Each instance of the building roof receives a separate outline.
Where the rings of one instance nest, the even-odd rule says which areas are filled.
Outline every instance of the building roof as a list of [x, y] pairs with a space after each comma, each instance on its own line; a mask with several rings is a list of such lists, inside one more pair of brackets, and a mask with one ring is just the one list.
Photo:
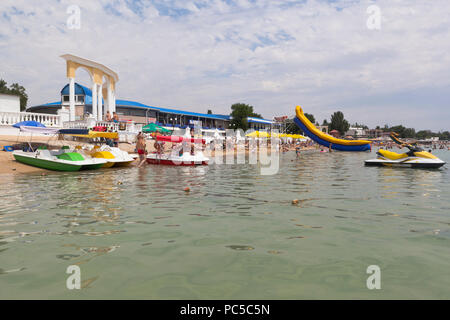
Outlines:
[[259, 118], [252, 117], [248, 117], [247, 121], [249, 122], [247, 123], [252, 123], [269, 124], [273, 124], [273, 121]]
[[[61, 103], [59, 100], [58, 102], [54, 102], [41, 105], [39, 106], [60, 106], [61, 104]], [[32, 108], [34, 107], [29, 107]]]
[[[75, 83], [75, 95], [87, 95], [92, 97], [92, 93], [91, 89], [77, 83]], [[61, 91], [61, 95], [69, 95], [69, 89], [70, 91], [69, 84], [65, 85]]]
[[[192, 112], [184, 111], [176, 109], [161, 107], [151, 106], [143, 104], [138, 102], [127, 100], [121, 100], [117, 99], [116, 102], [116, 106], [121, 107], [133, 107], [150, 109], [152, 110], [161, 112], [194, 117], [199, 117], [218, 120], [231, 120], [231, 115], [213, 114], [209, 114]], [[85, 105], [92, 105], [92, 90], [80, 84], [75, 83], [75, 95], [85, 95]], [[272, 124], [274, 121], [259, 118], [249, 117], [248, 122], [268, 124]], [[49, 107], [54, 106], [61, 106], [61, 102], [55, 102], [30, 107], [27, 109], [33, 109], [38, 107], [49, 106]], [[61, 95], [69, 95], [69, 84], [66, 84], [61, 91]]]

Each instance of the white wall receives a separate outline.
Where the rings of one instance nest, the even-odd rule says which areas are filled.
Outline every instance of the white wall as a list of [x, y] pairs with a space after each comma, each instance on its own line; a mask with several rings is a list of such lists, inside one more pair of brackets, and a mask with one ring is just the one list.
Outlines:
[[20, 112], [20, 98], [19, 96], [4, 94], [0, 94], [0, 112]]

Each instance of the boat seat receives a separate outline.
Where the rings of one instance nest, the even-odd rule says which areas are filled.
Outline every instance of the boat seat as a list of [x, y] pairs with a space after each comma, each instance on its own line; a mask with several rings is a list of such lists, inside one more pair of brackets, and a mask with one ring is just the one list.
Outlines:
[[389, 151], [381, 149], [378, 152], [380, 155], [386, 158], [393, 160], [397, 160], [405, 158], [406, 158], [409, 156], [405, 153], [401, 154], [394, 152]]
[[47, 149], [38, 149], [38, 151], [40, 155], [48, 158], [52, 158], [52, 156], [51, 152]]

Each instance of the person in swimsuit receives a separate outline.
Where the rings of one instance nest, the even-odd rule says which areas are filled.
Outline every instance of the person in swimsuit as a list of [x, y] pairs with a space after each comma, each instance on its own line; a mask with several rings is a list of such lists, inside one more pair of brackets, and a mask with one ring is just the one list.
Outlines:
[[144, 164], [146, 160], [146, 153], [147, 155], [146, 146], [145, 136], [140, 132], [137, 137], [136, 149], [139, 156], [139, 163], [138, 167], [140, 167]]

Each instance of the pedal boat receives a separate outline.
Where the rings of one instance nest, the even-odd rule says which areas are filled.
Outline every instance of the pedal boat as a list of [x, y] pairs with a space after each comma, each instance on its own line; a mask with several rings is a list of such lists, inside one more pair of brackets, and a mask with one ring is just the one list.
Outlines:
[[77, 152], [71, 152], [64, 148], [60, 150], [52, 151], [45, 149], [39, 149], [33, 152], [19, 151], [17, 150], [12, 153], [16, 161], [32, 166], [45, 169], [57, 171], [65, 171], [67, 172], [83, 170], [94, 170], [102, 167], [107, 161], [103, 159], [87, 159]]
[[89, 157], [101, 159], [107, 160], [103, 167], [105, 168], [118, 167], [124, 167], [130, 165], [135, 159], [125, 151], [119, 149], [119, 148], [102, 145], [104, 146], [96, 146], [89, 150], [84, 150], [80, 147], [77, 147], [79, 152], [81, 152]]
[[146, 159], [147, 163], [152, 164], [162, 165], [183, 166], [189, 166], [208, 165], [209, 160], [201, 151], [197, 150], [192, 154], [183, 150], [183, 143], [194, 144], [205, 144], [205, 139], [200, 139], [188, 137], [168, 136], [157, 135], [154, 137], [156, 141], [169, 142], [176, 144], [182, 144], [177, 148], [173, 149], [169, 154], [157, 152], [154, 152], [147, 155]]
[[202, 152], [197, 152], [194, 156], [187, 152], [183, 153], [180, 157], [178, 154], [160, 154], [156, 153], [151, 153], [147, 155], [147, 163], [152, 164], [161, 165], [184, 166], [189, 166], [208, 165], [209, 158], [205, 157]]

